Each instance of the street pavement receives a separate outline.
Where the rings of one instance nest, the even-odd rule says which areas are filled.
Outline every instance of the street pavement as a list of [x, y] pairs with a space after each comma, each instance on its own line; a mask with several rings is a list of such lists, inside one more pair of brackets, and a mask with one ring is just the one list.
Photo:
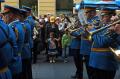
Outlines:
[[[33, 72], [33, 79], [71, 79], [71, 75], [74, 75], [75, 71], [75, 67], [73, 61], [71, 57], [67, 60], [70, 60], [66, 63], [65, 63], [59, 58], [56, 63], [49, 63], [44, 61], [45, 58], [43, 57], [39, 57], [37, 64], [33, 64], [33, 68], [32, 66]], [[114, 79], [120, 79], [120, 69], [119, 69], [116, 75], [116, 78]], [[84, 71], [84, 79], [88, 79], [87, 74], [85, 68]]]

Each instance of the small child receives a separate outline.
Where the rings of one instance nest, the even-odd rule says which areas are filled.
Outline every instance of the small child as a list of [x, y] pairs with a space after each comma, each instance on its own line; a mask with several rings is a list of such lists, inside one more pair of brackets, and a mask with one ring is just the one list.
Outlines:
[[57, 52], [56, 39], [54, 37], [54, 33], [52, 32], [50, 32], [50, 38], [48, 40], [48, 51], [49, 59], [50, 63], [55, 63], [55, 60]]
[[65, 34], [63, 34], [62, 39], [62, 56], [64, 60], [65, 64], [67, 61], [67, 60], [69, 53], [69, 48], [71, 40], [71, 38], [68, 31], [66, 30], [65, 29]]

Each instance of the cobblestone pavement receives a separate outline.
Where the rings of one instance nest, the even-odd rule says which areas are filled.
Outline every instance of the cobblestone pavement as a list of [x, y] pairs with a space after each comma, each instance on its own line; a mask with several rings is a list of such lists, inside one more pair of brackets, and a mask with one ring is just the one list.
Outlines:
[[[69, 59], [69, 62], [65, 63], [59, 60], [55, 63], [54, 64], [52, 63], [44, 62], [43, 58], [39, 58], [38, 63], [37, 64], [33, 64], [33, 68], [32, 66], [33, 70], [33, 78], [36, 79], [71, 79], [70, 76], [74, 74], [75, 70], [75, 68], [72, 58]], [[116, 78], [114, 79], [120, 79], [120, 69], [119, 69], [116, 75]], [[87, 76], [86, 71], [84, 71], [84, 79], [88, 79]]]

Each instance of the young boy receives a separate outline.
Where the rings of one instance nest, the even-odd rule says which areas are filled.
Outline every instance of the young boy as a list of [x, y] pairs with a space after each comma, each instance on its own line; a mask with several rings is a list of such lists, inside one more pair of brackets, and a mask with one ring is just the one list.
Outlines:
[[63, 34], [62, 39], [62, 56], [64, 60], [65, 64], [67, 62], [67, 58], [69, 53], [69, 48], [71, 40], [71, 38], [67, 30], [65, 30], [65, 34]]

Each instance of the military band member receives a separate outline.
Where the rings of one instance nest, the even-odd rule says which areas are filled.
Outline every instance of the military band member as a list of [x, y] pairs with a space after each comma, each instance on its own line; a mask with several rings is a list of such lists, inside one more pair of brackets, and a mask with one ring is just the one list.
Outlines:
[[18, 52], [16, 53], [14, 52], [15, 57], [16, 61], [13, 62], [11, 66], [10, 64], [10, 68], [12, 72], [13, 78], [14, 79], [19, 79], [21, 76], [22, 68], [22, 64], [21, 55], [24, 42], [24, 40], [25, 34], [24, 29], [19, 19], [21, 19], [19, 17], [21, 16], [19, 15], [20, 13], [19, 9], [13, 7], [8, 5], [5, 5], [4, 8], [4, 12], [5, 10], [4, 14], [6, 22], [7, 23], [9, 27], [13, 29], [15, 36], [16, 34], [16, 39], [18, 48]]
[[[12, 37], [15, 37], [13, 36], [12, 35], [12, 34], [13, 33], [14, 34], [12, 30], [13, 29], [9, 29], [9, 28], [4, 22], [0, 16], [0, 79], [12, 79], [12, 76], [11, 71], [10, 71], [8, 66], [10, 65], [13, 60], [13, 48], [18, 49], [14, 46], [15, 47], [12, 47], [10, 42], [8, 40], [10, 39], [8, 38], [12, 36]], [[9, 34], [10, 34], [11, 34], [10, 36]]]
[[[87, 72], [88, 74], [88, 78], [90, 79], [90, 75], [91, 77], [90, 73], [91, 73], [89, 65], [89, 58], [91, 50], [92, 41], [90, 41], [90, 40], [85, 38], [83, 34], [81, 36], [81, 42], [80, 51], [80, 55], [83, 55], [85, 64], [86, 66]], [[85, 14], [88, 24], [89, 25], [91, 26], [89, 27], [90, 26], [86, 27], [85, 26], [85, 30], [90, 31], [92, 31], [95, 27], [91, 25], [93, 25], [93, 21], [97, 20], [98, 18], [96, 15], [96, 7], [92, 6], [87, 6], [83, 9], [85, 10]], [[84, 28], [84, 26], [82, 27]]]
[[21, 22], [25, 29], [25, 37], [23, 50], [22, 57], [22, 79], [32, 79], [32, 59], [31, 61], [32, 57], [31, 48], [30, 49], [31, 39], [30, 41], [31, 37], [31, 32], [32, 32], [30, 23], [29, 22], [27, 18], [26, 20], [27, 15], [26, 17], [27, 11], [23, 9], [20, 9], [21, 13], [21, 18], [22, 16], [21, 21]]
[[[116, 42], [114, 41], [118, 41], [115, 39], [119, 36], [118, 35], [117, 33], [113, 33], [109, 35], [107, 35], [105, 34], [108, 29], [107, 28], [103, 30], [98, 33], [94, 34], [92, 38], [93, 44], [91, 50], [90, 56], [89, 65], [90, 66], [92, 71], [91, 78], [92, 79], [114, 79], [116, 71], [118, 68], [118, 64], [113, 53], [112, 52], [109, 47], [111, 47], [115, 48], [114, 43]], [[110, 20], [111, 22], [110, 18], [114, 15], [115, 15], [115, 10], [109, 9], [107, 8], [102, 10], [102, 14], [100, 15], [102, 15], [103, 27], [108, 24], [110, 24]], [[118, 29], [113, 28], [115, 32]]]
[[31, 30], [32, 32], [31, 33], [30, 46], [32, 50], [33, 46], [33, 30], [35, 26], [35, 22], [33, 18], [32, 11], [32, 9], [31, 8], [26, 6], [22, 6], [22, 8], [26, 10], [27, 12], [28, 10], [27, 14], [27, 18], [26, 18], [29, 22], [29, 23], [31, 26]]
[[82, 79], [83, 77], [83, 64], [81, 63], [83, 63], [82, 59], [82, 55], [80, 55], [80, 40], [81, 40], [80, 36], [81, 30], [80, 30], [76, 32], [72, 32], [71, 34], [72, 38], [70, 46], [71, 51], [70, 51], [73, 57], [76, 68], [76, 70], [75, 75], [71, 76], [73, 78], [78, 79]]

